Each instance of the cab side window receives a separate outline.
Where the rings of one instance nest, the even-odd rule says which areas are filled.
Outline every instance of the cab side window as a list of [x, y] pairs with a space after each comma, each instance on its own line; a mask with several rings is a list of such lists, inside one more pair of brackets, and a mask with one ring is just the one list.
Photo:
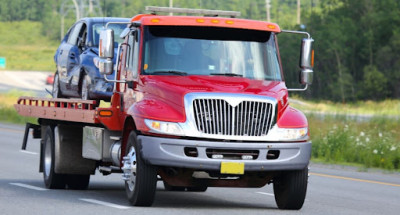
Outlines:
[[140, 39], [139, 38], [140, 32], [138, 28], [135, 33], [129, 35], [128, 43], [130, 48], [128, 51], [130, 53], [128, 54], [127, 67], [129, 72], [130, 78], [134, 78], [131, 76], [135, 73], [136, 75], [138, 70], [139, 54], [139, 44]]

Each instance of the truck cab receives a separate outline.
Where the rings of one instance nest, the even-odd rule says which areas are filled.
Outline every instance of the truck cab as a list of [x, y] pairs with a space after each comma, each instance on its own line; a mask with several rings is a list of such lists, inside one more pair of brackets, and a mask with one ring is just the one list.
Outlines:
[[178, 11], [177, 9], [148, 7], [152, 14], [134, 16], [127, 28], [121, 35], [125, 42], [119, 47], [117, 65], [113, 64], [110, 60], [113, 42], [112, 31], [105, 29], [101, 34], [102, 46], [100, 50], [99, 68], [105, 76], [116, 66], [118, 70], [115, 95], [119, 96], [124, 115], [121, 119], [130, 128], [124, 131], [125, 142], [121, 146], [121, 162], [128, 198], [133, 205], [149, 205], [152, 201], [152, 197], [144, 201], [142, 192], [154, 191], [154, 182], [143, 191], [144, 184], [156, 180], [156, 175], [160, 176], [166, 188], [172, 190], [198, 190], [205, 191], [209, 187], [262, 187], [270, 183], [274, 184], [275, 198], [279, 208], [288, 209], [298, 209], [302, 207], [306, 193], [309, 161], [311, 152], [311, 144], [307, 120], [304, 114], [290, 106], [288, 102], [288, 90], [285, 84], [277, 39], [279, 33], [298, 33], [308, 36], [302, 40], [300, 66], [300, 83], [305, 84], [305, 90], [312, 80], [312, 39], [307, 32], [283, 31], [277, 24], [260, 21], [239, 19], [230, 13], [226, 19], [218, 14], [202, 16], [171, 16], [157, 15], [158, 12], [191, 12], [187, 10]]

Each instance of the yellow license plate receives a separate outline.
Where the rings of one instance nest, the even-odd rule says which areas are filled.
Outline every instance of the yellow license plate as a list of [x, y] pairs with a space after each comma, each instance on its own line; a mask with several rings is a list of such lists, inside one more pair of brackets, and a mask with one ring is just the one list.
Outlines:
[[220, 173], [223, 174], [240, 174], [240, 175], [244, 174], [244, 163], [236, 162], [221, 162], [221, 166]]

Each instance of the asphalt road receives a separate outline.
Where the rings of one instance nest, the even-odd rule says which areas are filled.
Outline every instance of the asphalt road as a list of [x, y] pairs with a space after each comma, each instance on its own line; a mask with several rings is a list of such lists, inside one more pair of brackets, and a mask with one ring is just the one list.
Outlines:
[[125, 197], [124, 188], [120, 174], [103, 176], [97, 172], [91, 179], [89, 189], [84, 191], [62, 190], [49, 190], [44, 187], [42, 176], [38, 171], [39, 157], [39, 140], [28, 139], [27, 152], [20, 151], [24, 127], [7, 124], [0, 124], [0, 214], [6, 215], [10, 214], [14, 215], [57, 214], [151, 214], [186, 214], [278, 214], [399, 214], [400, 208], [400, 173], [387, 174], [376, 172], [359, 172], [353, 168], [335, 167], [311, 164], [308, 193], [304, 206], [300, 211], [284, 211], [278, 210], [274, 200], [272, 186], [267, 186], [259, 189], [225, 188], [209, 188], [205, 193], [177, 192], [164, 191], [162, 183], [158, 184], [155, 202], [152, 207], [131, 207]]
[[26, 71], [0, 71], [0, 92], [7, 92], [14, 89], [27, 92], [31, 95], [34, 94], [34, 95], [44, 97], [48, 95], [45, 89], [52, 90], [52, 85], [46, 85], [46, 80], [47, 76], [53, 74], [50, 72]]

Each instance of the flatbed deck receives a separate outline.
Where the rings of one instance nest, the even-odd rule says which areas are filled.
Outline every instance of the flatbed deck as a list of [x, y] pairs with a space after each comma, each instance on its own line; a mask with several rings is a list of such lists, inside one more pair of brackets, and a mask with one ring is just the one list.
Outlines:
[[17, 102], [14, 106], [18, 113], [23, 116], [40, 118], [47, 119], [57, 120], [78, 122], [89, 123], [99, 123], [97, 118], [96, 107], [97, 106], [96, 101], [92, 100], [70, 99], [57, 99], [51, 98], [29, 97], [20, 97]]

